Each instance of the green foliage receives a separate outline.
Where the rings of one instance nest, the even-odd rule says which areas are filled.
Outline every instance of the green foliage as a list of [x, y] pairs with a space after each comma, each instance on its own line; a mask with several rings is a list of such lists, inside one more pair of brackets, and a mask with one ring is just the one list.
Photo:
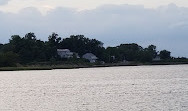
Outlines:
[[122, 44], [118, 46], [114, 47], [108, 47], [105, 52], [106, 58], [104, 61], [107, 62], [112, 62], [125, 61], [123, 60], [130, 61], [134, 61], [147, 62], [151, 62], [153, 58], [155, 58], [157, 55], [156, 46], [152, 45], [150, 45], [146, 48], [145, 49], [137, 44], [135, 43], [131, 43], [133, 44]]
[[57, 48], [59, 47], [61, 39], [58, 35], [59, 34], [53, 33], [51, 34], [53, 35], [49, 35], [48, 40], [49, 41], [45, 42], [45, 49], [44, 49], [46, 53], [45, 52], [46, 56], [47, 61], [48, 61], [52, 58], [57, 58]]
[[0, 53], [0, 67], [11, 66], [16, 66], [16, 64], [18, 61], [18, 55], [12, 52], [7, 52], [5, 53]]
[[60, 44], [59, 48], [68, 49], [79, 54], [79, 56], [81, 56], [85, 54], [86, 53], [92, 53], [96, 55], [99, 59], [102, 59], [103, 57], [103, 53], [105, 49], [106, 48], [102, 47], [103, 43], [102, 42], [95, 39], [91, 39], [84, 37], [84, 35], [72, 35], [68, 38], [66, 38], [61, 41]]
[[[57, 54], [57, 49], [68, 49], [73, 52], [77, 53], [81, 57], [86, 53], [92, 53], [98, 57], [99, 61], [103, 61], [107, 63], [115, 63], [125, 61], [146, 62], [152, 62], [152, 59], [159, 55], [161, 59], [172, 59], [169, 51], [166, 50], [160, 51], [160, 54], [157, 53], [156, 46], [152, 45], [150, 45], [146, 48], [144, 48], [139, 45], [135, 43], [127, 44], [122, 44], [118, 46], [114, 47], [110, 47], [104, 48], [102, 42], [95, 39], [90, 39], [86, 37], [83, 35], [71, 35], [70, 37], [62, 39], [58, 34], [54, 33], [53, 33], [49, 36], [47, 41], [44, 41], [38, 40], [34, 33], [29, 32], [31, 33], [27, 33], [24, 37], [20, 37], [19, 35], [14, 35], [10, 37], [9, 43], [5, 44], [0, 44], [0, 67], [5, 66], [14, 66], [18, 63], [23, 64], [35, 63], [44, 62], [48, 62], [51, 64], [57, 63], [59, 61], [68, 61], [66, 60], [68, 59], [61, 59]], [[84, 63], [85, 61], [81, 59], [77, 59], [75, 54], [72, 59], [67, 60], [71, 60], [71, 62], [79, 62]], [[173, 57], [173, 60], [180, 61], [187, 61], [187, 59], [186, 58], [182, 58], [174, 59]]]
[[140, 57], [139, 61], [144, 62], [152, 62], [153, 58], [155, 58], [156, 57], [158, 52], [156, 50], [156, 46], [152, 45], [149, 45], [149, 46], [141, 51], [140, 54], [139, 59]]
[[138, 60], [139, 52], [142, 51], [142, 47], [137, 44], [133, 43], [131, 44], [120, 44], [122, 45], [118, 46], [119, 51], [120, 49], [121, 59], [122, 60], [124, 59], [130, 61], [134, 61]]
[[[44, 42], [36, 39], [36, 37], [34, 33], [29, 33], [24, 36], [26, 37], [21, 38], [20, 36], [16, 35], [12, 36], [10, 40], [9, 44], [6, 45], [11, 48], [11, 52], [12, 50], [13, 52], [18, 54], [20, 58], [20, 62], [22, 63], [26, 63], [36, 61], [41, 61], [46, 60], [45, 49], [46, 49], [45, 46]], [[5, 51], [6, 53], [6, 50]]]
[[166, 50], [162, 50], [162, 52], [161, 50], [159, 55], [161, 59], [170, 59], [171, 57], [171, 52], [170, 52]]

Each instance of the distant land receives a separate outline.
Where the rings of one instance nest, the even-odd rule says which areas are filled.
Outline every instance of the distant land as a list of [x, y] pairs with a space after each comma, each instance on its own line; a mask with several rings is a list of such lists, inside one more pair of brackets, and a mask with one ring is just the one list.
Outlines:
[[[156, 46], [152, 44], [145, 48], [144, 48], [136, 43], [123, 43], [117, 46], [113, 47], [106, 47], [105, 49], [103, 42], [95, 39], [90, 39], [82, 35], [72, 35], [68, 38], [61, 39], [57, 33], [53, 33], [49, 36], [47, 41], [42, 41], [37, 38], [34, 33], [30, 32], [25, 35], [23, 38], [18, 35], [12, 35], [8, 43], [4, 44], [0, 44], [0, 66], [3, 71], [3, 68], [9, 70], [4, 67], [15, 67], [11, 69], [16, 70], [17, 69], [13, 69], [19, 66], [20, 70], [25, 69], [42, 69], [65, 68], [69, 68], [92, 67], [108, 66], [129, 65], [133, 65], [150, 64], [148, 65], [157, 64], [184, 64], [188, 63], [188, 59], [185, 57], [172, 57], [170, 51], [166, 50], [157, 51]], [[23, 68], [25, 67], [33, 67], [31, 68]]]

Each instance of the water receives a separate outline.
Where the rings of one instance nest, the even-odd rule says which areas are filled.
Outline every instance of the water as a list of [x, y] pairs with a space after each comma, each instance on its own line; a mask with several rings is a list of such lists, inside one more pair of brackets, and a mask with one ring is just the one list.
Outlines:
[[26, 71], [4, 72], [0, 72], [0, 111], [188, 111], [188, 65], [176, 65], [172, 66], [149, 66], [127, 67], [98, 68], [78, 69], [43, 71]]

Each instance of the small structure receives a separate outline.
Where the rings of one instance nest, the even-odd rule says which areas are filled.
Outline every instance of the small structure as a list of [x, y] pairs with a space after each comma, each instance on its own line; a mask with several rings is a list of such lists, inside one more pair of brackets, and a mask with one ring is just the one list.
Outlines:
[[98, 58], [93, 54], [91, 53], [87, 53], [85, 54], [81, 57], [90, 61], [90, 63], [95, 63]]
[[68, 49], [57, 49], [57, 54], [62, 58], [66, 58], [69, 59], [67, 58], [72, 58], [74, 53], [72, 52]]
[[153, 61], [160, 61], [161, 60], [160, 56], [155, 56], [157, 57], [153, 58]]

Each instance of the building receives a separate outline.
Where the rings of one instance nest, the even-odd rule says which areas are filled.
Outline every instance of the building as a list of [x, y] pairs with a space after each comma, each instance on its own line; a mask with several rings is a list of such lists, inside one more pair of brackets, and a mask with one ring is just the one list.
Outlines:
[[87, 53], [85, 54], [81, 57], [90, 61], [90, 63], [95, 63], [98, 58], [93, 54], [91, 53]]
[[157, 57], [153, 58], [153, 61], [160, 61], [161, 60], [160, 56], [155, 56]]
[[74, 53], [72, 52], [68, 49], [57, 49], [57, 54], [62, 58], [66, 58], [69, 59], [67, 58], [72, 58]]

